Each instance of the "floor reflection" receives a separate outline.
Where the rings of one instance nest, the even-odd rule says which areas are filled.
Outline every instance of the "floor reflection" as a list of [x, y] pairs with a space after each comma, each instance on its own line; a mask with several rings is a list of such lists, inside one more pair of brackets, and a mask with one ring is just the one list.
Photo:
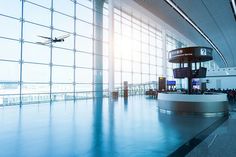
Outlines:
[[215, 118], [206, 118], [186, 116], [171, 115], [160, 113], [157, 109], [157, 101], [152, 99], [147, 99], [142, 96], [133, 96], [128, 99], [120, 98], [118, 100], [106, 99], [82, 100], [74, 102], [57, 102], [52, 104], [26, 105], [21, 108], [15, 106], [11, 107], [0, 108], [0, 156], [9, 157], [13, 156], [18, 157], [32, 156], [37, 157], [45, 156], [58, 157], [78, 156], [89, 157], [106, 157], [129, 156], [167, 156], [167, 155], [215, 121]]
[[96, 98], [98, 99], [94, 99], [93, 106], [93, 132], [92, 145], [92, 150], [91, 152], [93, 157], [99, 156], [97, 157], [103, 156], [103, 137], [104, 139], [103, 132], [103, 99], [101, 98]]
[[124, 108], [126, 112], [128, 108], [128, 98], [124, 98]]

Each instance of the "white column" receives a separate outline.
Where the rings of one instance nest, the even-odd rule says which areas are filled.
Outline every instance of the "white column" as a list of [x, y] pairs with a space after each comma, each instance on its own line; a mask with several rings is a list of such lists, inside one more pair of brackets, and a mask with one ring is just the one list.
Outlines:
[[162, 42], [163, 56], [163, 70], [162, 68], [163, 72], [163, 76], [166, 77], [167, 77], [167, 62], [168, 58], [167, 54], [166, 39], [166, 33], [164, 29], [162, 31], [163, 42]]
[[108, 73], [109, 77], [108, 79], [109, 85], [109, 94], [110, 96], [113, 90], [114, 92], [114, 34], [113, 36], [114, 32], [114, 2], [113, 0], [109, 0], [108, 3], [108, 9], [109, 13], [108, 18], [109, 24], [108, 26], [109, 30], [108, 34], [109, 32], [109, 59], [108, 57], [109, 61], [108, 63], [109, 65], [109, 75]]

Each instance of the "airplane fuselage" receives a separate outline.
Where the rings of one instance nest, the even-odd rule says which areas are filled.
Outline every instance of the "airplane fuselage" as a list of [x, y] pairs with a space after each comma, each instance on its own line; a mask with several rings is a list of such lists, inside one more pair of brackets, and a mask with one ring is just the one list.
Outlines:
[[64, 39], [60, 39], [54, 38], [56, 39], [52, 39], [52, 42], [64, 42]]
[[39, 37], [46, 39], [48, 39], [46, 41], [42, 42], [35, 42], [38, 44], [46, 45], [51, 43], [64, 42], [65, 38], [67, 38], [71, 35], [69, 34], [67, 34], [65, 35], [53, 38], [45, 36], [40, 36], [39, 34]]

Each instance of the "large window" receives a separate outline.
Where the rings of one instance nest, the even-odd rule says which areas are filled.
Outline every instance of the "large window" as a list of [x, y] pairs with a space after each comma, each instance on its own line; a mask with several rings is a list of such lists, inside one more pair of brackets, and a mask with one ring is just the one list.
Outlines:
[[[163, 56], [162, 33], [159, 29], [154, 26], [144, 22], [136, 17], [130, 15], [118, 9], [115, 9], [114, 14], [114, 37], [115, 63], [115, 87], [122, 90], [124, 81], [128, 81], [129, 85], [132, 87], [139, 86], [139, 88], [145, 87], [145, 85], [157, 80], [159, 76], [163, 76], [162, 68], [163, 66]], [[141, 94], [144, 90], [140, 89]], [[134, 92], [133, 90], [129, 92]]]
[[[0, 105], [9, 105], [44, 102], [62, 100], [89, 98], [93, 97], [96, 90], [94, 82], [94, 71], [100, 70], [103, 74], [103, 86], [104, 96], [107, 96], [108, 80], [108, 13], [107, 4], [104, 4], [103, 11], [98, 13], [103, 15], [103, 25], [97, 26], [94, 22], [94, 15], [98, 12], [94, 8], [94, 1], [82, 0], [68, 0], [64, 1], [46, 0], [15, 0], [11, 1], [4, 1], [0, 2], [0, 18], [1, 22], [0, 37], [1, 46], [0, 59]], [[94, 47], [95, 40], [94, 35], [95, 26], [103, 30], [103, 40], [100, 41], [103, 46], [103, 52], [98, 53]], [[94, 66], [95, 58], [102, 58], [103, 68], [99, 69]], [[53, 43], [47, 39], [61, 38], [65, 41]]]
[[9, 105], [35, 103], [54, 101], [92, 98], [97, 96], [99, 91], [104, 96], [108, 96], [108, 76], [110, 71], [115, 77], [114, 84], [115, 88], [122, 91], [124, 81], [128, 81], [130, 88], [130, 94], [143, 94], [144, 89], [150, 87], [152, 83], [157, 81], [159, 76], [165, 76], [169, 79], [173, 79], [172, 69], [173, 65], [167, 62], [166, 53], [170, 50], [185, 45], [178, 40], [170, 35], [166, 35], [164, 28], [160, 27], [155, 21], [151, 22], [140, 17], [136, 17], [131, 13], [123, 11], [118, 8], [114, 8], [114, 33], [112, 34], [114, 38], [114, 71], [110, 70], [108, 65], [110, 52], [108, 48], [110, 43], [108, 37], [109, 28], [108, 23], [108, 2], [106, 1], [99, 10], [97, 7], [98, 3], [103, 1], [87, 0], [11, 0], [0, 2], [0, 41], [1, 45], [0, 56], [0, 105]]

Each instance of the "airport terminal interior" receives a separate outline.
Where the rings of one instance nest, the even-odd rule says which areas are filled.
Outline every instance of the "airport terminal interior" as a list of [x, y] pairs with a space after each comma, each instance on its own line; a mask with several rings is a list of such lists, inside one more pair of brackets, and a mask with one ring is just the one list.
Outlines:
[[0, 146], [0, 157], [161, 157], [170, 156], [181, 157], [185, 156], [190, 157], [236, 157], [236, 25], [236, 0], [230, 0], [59, 0], [1, 0], [0, 5]]

